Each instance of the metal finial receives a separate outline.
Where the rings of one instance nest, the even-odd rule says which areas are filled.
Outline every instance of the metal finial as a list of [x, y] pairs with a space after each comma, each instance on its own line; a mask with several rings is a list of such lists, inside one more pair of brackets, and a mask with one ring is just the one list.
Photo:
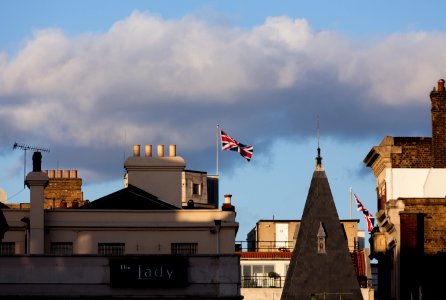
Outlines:
[[320, 133], [319, 118], [319, 114], [317, 117], [317, 145], [318, 143], [317, 152], [317, 156], [316, 158], [317, 166], [321, 166], [322, 164], [322, 158], [320, 154], [321, 150], [320, 149]]

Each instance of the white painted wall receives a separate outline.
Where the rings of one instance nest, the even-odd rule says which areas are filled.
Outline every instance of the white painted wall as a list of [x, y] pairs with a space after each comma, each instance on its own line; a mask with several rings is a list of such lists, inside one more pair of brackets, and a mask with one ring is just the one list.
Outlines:
[[386, 192], [388, 200], [394, 200], [400, 197], [446, 197], [446, 169], [408, 168], [388, 168], [386, 171], [385, 182], [386, 180]]
[[[49, 252], [51, 242], [72, 242], [74, 254], [89, 255], [97, 255], [97, 243], [126, 243], [126, 254], [170, 254], [171, 243], [198, 243], [198, 254], [230, 254], [234, 253], [235, 235], [238, 225], [235, 219], [235, 212], [203, 209], [197, 210], [142, 211], [119, 210], [53, 209], [44, 211], [45, 221], [45, 234], [40, 242], [45, 245], [46, 253]], [[16, 254], [24, 254], [25, 232], [25, 223], [21, 222], [21, 218], [30, 216], [30, 210], [5, 209], [4, 214], [8, 222], [10, 229], [5, 235], [3, 242], [15, 242], [20, 252]], [[215, 220], [221, 220], [220, 230], [215, 233]]]

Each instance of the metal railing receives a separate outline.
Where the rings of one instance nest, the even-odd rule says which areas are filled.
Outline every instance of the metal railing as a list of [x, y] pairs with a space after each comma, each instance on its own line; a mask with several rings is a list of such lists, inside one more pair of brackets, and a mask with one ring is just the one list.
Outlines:
[[295, 240], [291, 241], [236, 241], [235, 247], [235, 251], [242, 252], [291, 252], [294, 250]]
[[283, 287], [284, 279], [286, 279], [279, 276], [275, 277], [263, 276], [242, 276], [241, 281], [241, 287], [244, 288], [281, 288]]

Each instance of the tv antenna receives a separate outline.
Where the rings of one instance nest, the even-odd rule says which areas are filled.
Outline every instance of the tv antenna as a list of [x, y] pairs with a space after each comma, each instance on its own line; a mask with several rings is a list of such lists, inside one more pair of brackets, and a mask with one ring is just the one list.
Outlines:
[[18, 149], [24, 150], [24, 189], [25, 187], [26, 169], [26, 151], [29, 150], [33, 150], [43, 152], [50, 152], [50, 150], [46, 148], [43, 148], [31, 146], [23, 144], [18, 144], [20, 143], [15, 142], [13, 146], [13, 150]]

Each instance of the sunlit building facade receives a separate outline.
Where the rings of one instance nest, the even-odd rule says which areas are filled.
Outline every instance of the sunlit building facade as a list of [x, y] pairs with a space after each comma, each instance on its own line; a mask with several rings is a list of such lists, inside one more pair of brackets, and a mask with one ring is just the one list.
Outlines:
[[[231, 195], [226, 195], [222, 207], [218, 209], [218, 178], [209, 176], [204, 172], [186, 171], [184, 159], [176, 155], [176, 147], [171, 145], [167, 156], [160, 145], [157, 157], [152, 155], [150, 145], [146, 147], [145, 155], [140, 155], [140, 146], [135, 144], [133, 156], [127, 159], [124, 165], [126, 172], [124, 188], [94, 201], [85, 201], [82, 195], [77, 174], [56, 176], [40, 169], [40, 162], [34, 164], [33, 171], [26, 176], [26, 183], [30, 190], [30, 201], [28, 205], [3, 206], [1, 212], [6, 222], [2, 225], [3, 238], [0, 244], [0, 298], [38, 298], [67, 299], [71, 298], [96, 299], [107, 297], [125, 299], [140, 297], [147, 299], [240, 299], [240, 269], [239, 256], [234, 254], [235, 235], [238, 229], [235, 209], [231, 202]], [[61, 194], [54, 186], [56, 180], [59, 185], [72, 186], [72, 193]]]

